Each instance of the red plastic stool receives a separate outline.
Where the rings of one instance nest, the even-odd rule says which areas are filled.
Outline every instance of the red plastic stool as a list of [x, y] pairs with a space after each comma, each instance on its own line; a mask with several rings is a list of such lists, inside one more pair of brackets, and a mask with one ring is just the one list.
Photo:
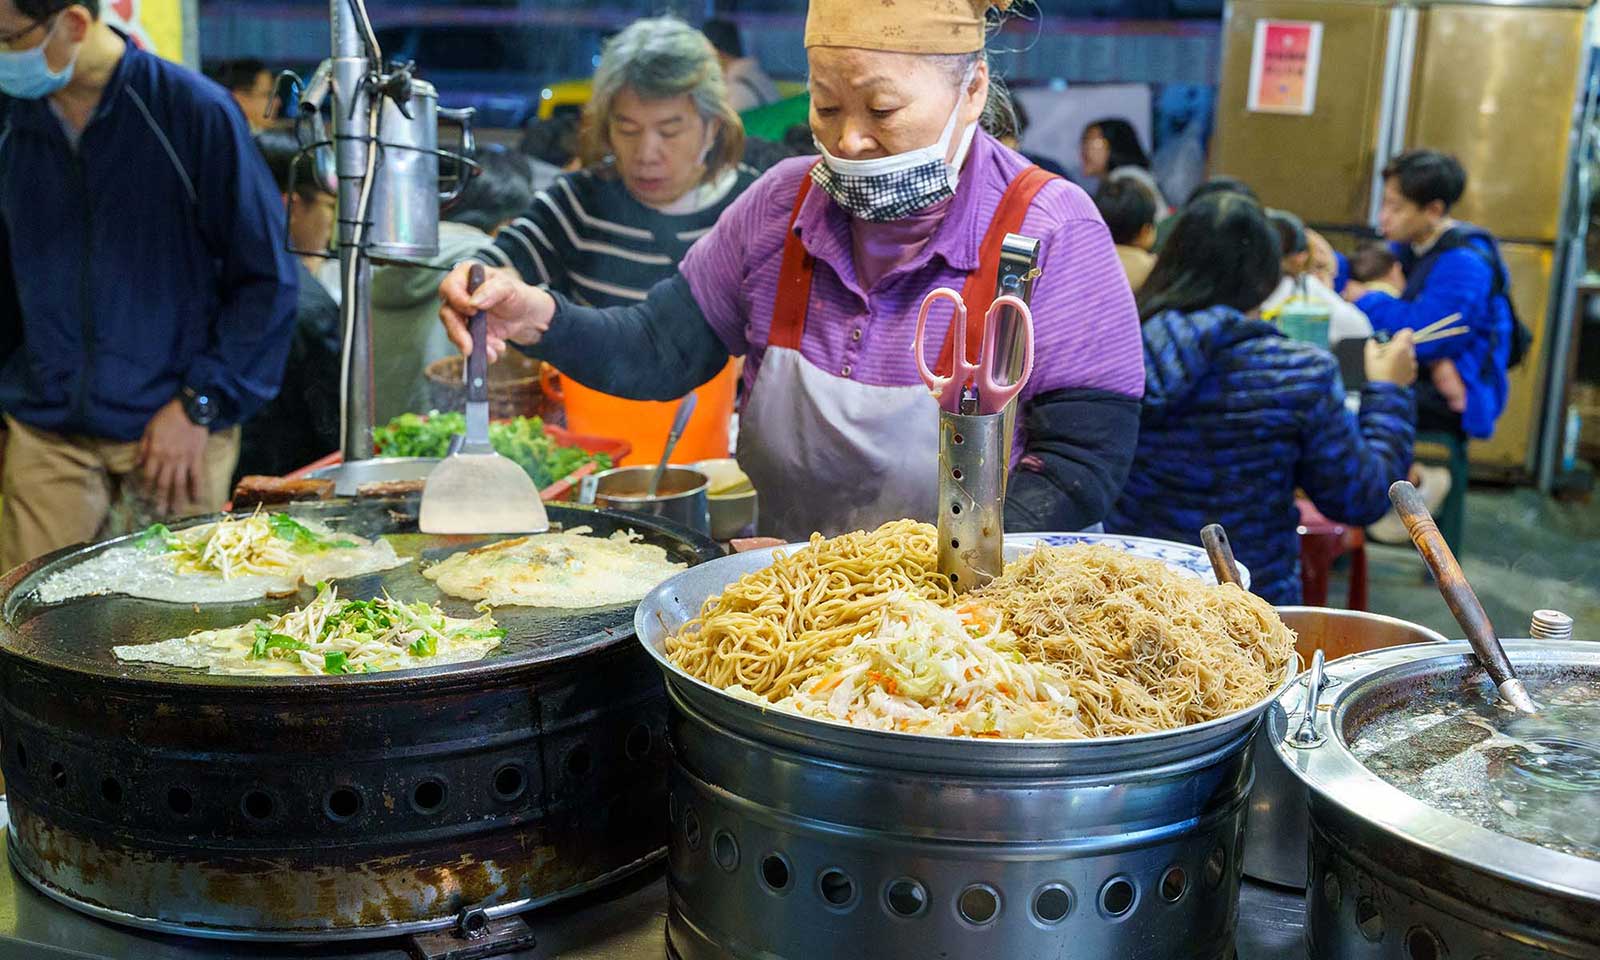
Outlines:
[[1347, 553], [1351, 554], [1350, 580], [1347, 602], [1349, 610], [1366, 611], [1368, 604], [1368, 589], [1364, 531], [1359, 527], [1351, 527], [1328, 520], [1306, 499], [1298, 497], [1296, 502], [1300, 513], [1301, 571], [1303, 603], [1312, 606], [1327, 606], [1329, 577], [1332, 565], [1337, 558]]

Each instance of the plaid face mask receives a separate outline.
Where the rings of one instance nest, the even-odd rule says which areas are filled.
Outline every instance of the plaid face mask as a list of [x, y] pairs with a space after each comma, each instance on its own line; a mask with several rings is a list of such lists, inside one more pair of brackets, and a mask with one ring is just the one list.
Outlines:
[[[959, 100], [937, 142], [930, 146], [886, 157], [861, 160], [835, 158], [819, 141], [817, 145], [824, 161], [812, 170], [812, 180], [843, 208], [857, 218], [871, 222], [893, 221], [925, 209], [954, 195], [961, 167], [977, 129], [975, 122], [964, 133], [953, 163], [945, 161], [962, 105]], [[965, 88], [972, 78], [970, 72], [961, 89]]]

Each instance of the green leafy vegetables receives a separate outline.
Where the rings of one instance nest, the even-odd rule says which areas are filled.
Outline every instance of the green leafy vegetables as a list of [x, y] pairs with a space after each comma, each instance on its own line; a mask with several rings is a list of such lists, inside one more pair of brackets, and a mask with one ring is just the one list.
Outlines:
[[[541, 418], [518, 417], [512, 420], [490, 424], [490, 439], [495, 451], [519, 464], [541, 489], [568, 476], [586, 463], [594, 462], [601, 471], [614, 465], [608, 455], [588, 452], [580, 448], [559, 445], [546, 433]], [[447, 455], [451, 439], [465, 430], [465, 418], [461, 412], [433, 412], [426, 417], [411, 413], [403, 414], [372, 432], [380, 455], [403, 457], [443, 457]]]

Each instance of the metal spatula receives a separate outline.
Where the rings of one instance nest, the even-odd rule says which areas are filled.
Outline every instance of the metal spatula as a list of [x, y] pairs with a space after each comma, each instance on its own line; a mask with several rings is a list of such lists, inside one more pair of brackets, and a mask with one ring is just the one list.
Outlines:
[[[541, 533], [551, 526], [538, 491], [529, 475], [518, 464], [496, 453], [490, 443], [487, 376], [487, 316], [480, 312], [468, 321], [473, 347], [466, 366], [467, 396], [465, 408], [466, 434], [460, 450], [447, 457], [428, 475], [419, 512], [419, 530], [431, 534]], [[475, 292], [484, 280], [483, 267], [474, 264], [469, 274], [468, 292]]]

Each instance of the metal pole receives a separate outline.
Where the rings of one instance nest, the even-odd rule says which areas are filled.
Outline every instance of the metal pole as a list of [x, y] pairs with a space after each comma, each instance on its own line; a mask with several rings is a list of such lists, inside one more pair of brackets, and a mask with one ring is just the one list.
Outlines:
[[369, 96], [365, 80], [373, 66], [369, 63], [362, 33], [349, 0], [330, 0], [333, 66], [332, 104], [340, 218], [339, 225], [343, 331], [345, 337], [341, 392], [341, 446], [345, 463], [372, 458], [373, 403], [374, 385], [370, 320], [371, 262], [356, 241], [359, 200], [368, 157]]

